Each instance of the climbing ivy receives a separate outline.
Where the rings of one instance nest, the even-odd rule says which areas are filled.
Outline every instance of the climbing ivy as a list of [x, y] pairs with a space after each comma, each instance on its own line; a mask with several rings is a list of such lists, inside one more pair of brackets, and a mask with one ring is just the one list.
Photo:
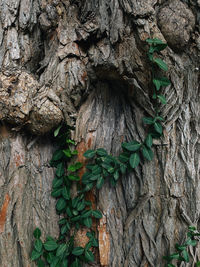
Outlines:
[[[190, 226], [188, 230], [187, 237], [188, 237], [184, 244], [175, 244], [176, 252], [169, 255], [170, 256], [166, 256], [162, 257], [166, 260], [166, 264], [165, 267], [174, 267], [176, 266], [172, 264], [172, 261], [175, 260], [179, 262], [179, 263], [184, 262], [189, 263], [189, 255], [187, 250], [189, 246], [195, 246], [197, 245], [197, 241], [195, 238], [198, 236], [200, 236], [200, 234], [196, 229], [195, 227], [191, 226]], [[198, 261], [195, 266], [200, 266], [200, 261]]]
[[75, 246], [74, 238], [78, 229], [83, 226], [84, 226], [90, 229], [92, 225], [92, 217], [99, 219], [103, 216], [99, 210], [93, 210], [91, 207], [91, 202], [85, 200], [85, 195], [80, 187], [77, 194], [77, 195], [73, 197], [71, 190], [73, 182], [80, 181], [77, 171], [83, 166], [80, 162], [71, 163], [73, 158], [77, 155], [78, 151], [73, 149], [75, 142], [69, 138], [69, 128], [65, 125], [58, 128], [54, 133], [59, 149], [55, 151], [51, 160], [50, 165], [56, 168], [55, 175], [52, 184], [52, 191], [51, 196], [56, 198], [56, 211], [60, 216], [61, 218], [58, 222], [60, 229], [60, 234], [57, 240], [50, 236], [47, 237], [44, 243], [40, 240], [41, 234], [40, 229], [36, 228], [34, 232], [35, 241], [33, 250], [31, 255], [31, 259], [36, 262], [38, 267], [50, 266], [51, 267], [80, 267], [82, 262], [90, 262], [94, 261], [93, 248], [98, 246], [98, 242], [93, 231], [88, 230], [87, 235], [89, 241], [84, 248]]
[[[55, 176], [52, 185], [52, 197], [56, 198], [56, 210], [61, 218], [58, 223], [60, 227], [60, 234], [57, 240], [49, 236], [46, 238], [45, 242], [40, 241], [41, 231], [37, 227], [34, 233], [35, 241], [31, 256], [31, 259], [36, 262], [38, 267], [48, 266], [53, 267], [80, 267], [83, 262], [94, 262], [94, 248], [98, 246], [98, 242], [93, 231], [91, 230], [92, 224], [92, 218], [101, 219], [103, 214], [98, 210], [93, 210], [91, 202], [86, 200], [85, 196], [87, 191], [89, 191], [93, 188], [101, 189], [106, 179], [114, 186], [120, 177], [134, 169], [140, 164], [153, 159], [153, 139], [162, 137], [163, 133], [163, 125], [164, 119], [160, 113], [160, 106], [167, 103], [165, 96], [161, 94], [162, 88], [171, 84], [167, 77], [158, 74], [168, 70], [167, 64], [159, 57], [159, 53], [167, 47], [167, 44], [162, 42], [159, 38], [145, 40], [149, 44], [148, 57], [152, 67], [152, 102], [154, 105], [154, 112], [153, 116], [143, 117], [143, 124], [147, 134], [143, 141], [136, 140], [122, 143], [122, 152], [116, 157], [108, 154], [106, 150], [102, 148], [95, 150], [87, 150], [83, 156], [89, 160], [89, 164], [86, 165], [86, 171], [83, 175], [81, 181], [78, 172], [83, 165], [79, 162], [71, 163], [78, 152], [73, 149], [75, 142], [70, 139], [68, 126], [60, 126], [55, 130], [54, 135], [59, 148], [54, 154], [50, 163], [52, 167], [56, 167]], [[76, 247], [74, 240], [76, 233], [82, 227], [86, 227], [90, 230], [87, 231], [88, 242], [85, 247]], [[77, 181], [77, 192], [75, 197], [72, 193], [72, 185]], [[172, 266], [170, 257], [166, 266]]]

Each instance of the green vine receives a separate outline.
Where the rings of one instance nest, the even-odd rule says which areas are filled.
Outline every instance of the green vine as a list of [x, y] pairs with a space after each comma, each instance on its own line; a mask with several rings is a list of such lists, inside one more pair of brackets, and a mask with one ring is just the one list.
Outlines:
[[[77, 151], [72, 149], [76, 142], [70, 139], [69, 130], [64, 126], [59, 126], [54, 133], [56, 139], [59, 147], [53, 155], [51, 162], [51, 166], [56, 168], [55, 176], [52, 186], [52, 197], [56, 198], [56, 211], [62, 217], [59, 221], [60, 233], [58, 240], [48, 236], [43, 244], [40, 238], [42, 233], [37, 227], [34, 233], [35, 241], [31, 256], [31, 260], [36, 261], [38, 267], [50, 266], [51, 267], [80, 267], [83, 262], [93, 262], [95, 257], [93, 253], [95, 247], [98, 247], [98, 241], [95, 237], [95, 233], [91, 231], [92, 223], [92, 217], [99, 219], [103, 216], [100, 211], [91, 209], [92, 202], [86, 201], [85, 196], [86, 192], [90, 191], [95, 185], [98, 190], [102, 187], [106, 179], [109, 179], [111, 185], [115, 186], [120, 176], [132, 170], [145, 160], [149, 161], [153, 159], [153, 154], [152, 147], [154, 138], [160, 138], [163, 134], [163, 130], [162, 123], [164, 119], [161, 115], [159, 110], [160, 104], [166, 104], [167, 102], [164, 96], [160, 94], [161, 88], [170, 85], [170, 81], [165, 77], [156, 75], [160, 70], [165, 71], [169, 70], [166, 64], [157, 54], [168, 46], [160, 40], [156, 38], [146, 40], [149, 45], [148, 57], [152, 67], [152, 84], [153, 90], [152, 101], [155, 107], [154, 114], [152, 117], [144, 117], [143, 120], [147, 133], [146, 138], [142, 142], [135, 140], [128, 142], [122, 143], [122, 153], [117, 157], [108, 154], [106, 150], [102, 148], [95, 150], [87, 150], [84, 154], [85, 158], [90, 159], [90, 164], [86, 165], [86, 171], [83, 175], [80, 183], [80, 178], [77, 172], [83, 165], [79, 162], [70, 165], [73, 157], [77, 155]], [[91, 229], [87, 231], [88, 242], [85, 247], [76, 247], [74, 240], [76, 233], [82, 226]], [[75, 197], [73, 194], [72, 186], [76, 181], [77, 191]]]
[[[195, 240], [195, 237], [200, 236], [200, 234], [196, 229], [195, 227], [191, 226], [190, 226], [188, 230], [187, 237], [188, 237], [184, 244], [180, 245], [181, 244], [175, 244], [176, 252], [169, 255], [170, 256], [166, 256], [162, 257], [166, 260], [166, 264], [165, 267], [176, 267], [172, 263], [173, 260], [177, 260], [180, 264], [180, 262], [184, 262], [189, 263], [189, 255], [187, 250], [189, 246], [196, 246], [197, 244], [197, 240]], [[200, 261], [198, 261], [195, 266], [200, 266]]]

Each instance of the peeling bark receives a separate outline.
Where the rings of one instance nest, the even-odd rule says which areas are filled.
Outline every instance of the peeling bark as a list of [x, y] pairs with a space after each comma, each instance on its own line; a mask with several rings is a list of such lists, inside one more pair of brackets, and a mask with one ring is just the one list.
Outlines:
[[[101, 221], [96, 230], [100, 240], [99, 257], [95, 266], [109, 266], [152, 267], [163, 266], [162, 256], [174, 250], [174, 243], [183, 241], [188, 224], [199, 227], [200, 205], [199, 191], [200, 157], [200, 69], [200, 2], [193, 0], [102, 0], [65, 1], [51, 0], [0, 0], [0, 118], [1, 122], [0, 131], [0, 267], [22, 267], [35, 266], [29, 259], [32, 246], [32, 234], [35, 227], [40, 227], [44, 234], [58, 235], [57, 216], [55, 212], [54, 201], [50, 195], [53, 170], [48, 164], [55, 146], [48, 134], [63, 120], [77, 129], [72, 133], [82, 154], [89, 147], [94, 148], [103, 147], [115, 156], [119, 153], [122, 141], [135, 139], [142, 140], [145, 134], [141, 121], [142, 116], [152, 114], [150, 66], [146, 54], [148, 47], [144, 40], [149, 37], [158, 37], [170, 45], [161, 55], [170, 68], [168, 74], [172, 84], [163, 91], [168, 101], [167, 105], [162, 108], [162, 113], [166, 120], [163, 140], [154, 142], [154, 160], [139, 167], [126, 177], [122, 177], [116, 188], [112, 188], [108, 183], [98, 192], [93, 192], [94, 203], [104, 214], [105, 222]], [[190, 251], [192, 258], [197, 259], [200, 255], [200, 251], [198, 247]]]

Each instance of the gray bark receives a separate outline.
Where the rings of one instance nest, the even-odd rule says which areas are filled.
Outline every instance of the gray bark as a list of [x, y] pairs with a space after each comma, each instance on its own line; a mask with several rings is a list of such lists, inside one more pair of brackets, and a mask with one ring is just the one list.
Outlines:
[[[131, 267], [164, 266], [162, 256], [174, 251], [175, 242], [183, 242], [188, 225], [196, 225], [199, 229], [200, 207], [199, 191], [200, 187], [200, 74], [199, 69], [200, 57], [200, 2], [193, 0], [184, 1], [176, 0], [86, 0], [81, 1], [71, 0], [0, 0], [0, 118], [1, 122], [0, 131], [0, 267], [26, 267], [35, 265], [29, 260], [33, 240], [32, 233], [36, 226], [42, 229], [44, 235], [58, 236], [57, 217], [54, 206], [55, 202], [50, 195], [53, 170], [48, 164], [55, 147], [49, 134], [62, 120], [71, 125], [75, 125], [76, 129], [72, 134], [77, 142], [77, 147], [80, 153], [79, 158], [84, 161], [81, 155], [87, 148], [103, 147], [115, 155], [119, 154], [122, 141], [135, 139], [142, 140], [146, 135], [140, 119], [145, 115], [152, 114], [150, 66], [146, 56], [148, 47], [144, 40], [149, 37], [158, 37], [170, 45], [161, 55], [169, 67], [168, 75], [172, 84], [163, 91], [169, 103], [162, 108], [162, 114], [166, 118], [164, 135], [161, 141], [154, 144], [154, 160], [140, 166], [126, 177], [122, 177], [116, 188], [111, 188], [108, 182], [99, 192], [92, 192], [97, 205], [104, 215], [97, 228], [100, 242], [99, 257], [95, 266]], [[200, 255], [200, 251], [198, 247], [190, 251], [194, 263]]]

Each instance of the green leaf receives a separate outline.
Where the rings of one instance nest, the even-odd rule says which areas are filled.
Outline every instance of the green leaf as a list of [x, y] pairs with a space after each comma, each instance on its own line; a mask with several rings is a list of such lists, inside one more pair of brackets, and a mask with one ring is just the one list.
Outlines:
[[66, 224], [61, 227], [61, 234], [63, 235], [70, 230], [70, 226], [68, 222]]
[[71, 199], [70, 198], [70, 189], [65, 186], [65, 187], [62, 188], [62, 196], [67, 200]]
[[124, 164], [120, 164], [120, 170], [122, 174], [125, 174], [126, 172], [127, 166]]
[[94, 165], [92, 169], [92, 174], [97, 175], [101, 173], [102, 172], [102, 168], [97, 165]]
[[74, 181], [79, 181], [80, 179], [81, 178], [77, 175], [69, 175], [67, 176], [69, 180]]
[[[92, 171], [92, 170], [95, 166], [99, 166], [97, 165], [92, 164], [88, 164], [87, 163], [86, 168]], [[89, 171], [89, 173], [90, 173], [90, 172]]]
[[124, 163], [128, 162], [129, 158], [129, 153], [128, 152], [124, 152], [119, 155], [119, 160]]
[[56, 175], [59, 177], [63, 176], [64, 174], [64, 167], [62, 162], [58, 164], [56, 171]]
[[63, 183], [63, 179], [61, 178], [54, 178], [52, 184], [53, 189], [60, 187]]
[[94, 238], [94, 232], [87, 232], [86, 235], [89, 239]]
[[166, 104], [167, 103], [166, 98], [162, 95], [157, 95], [158, 99], [160, 100], [162, 104]]
[[96, 186], [97, 189], [99, 189], [103, 186], [104, 182], [104, 178], [101, 176], [100, 176], [97, 181]]
[[171, 83], [168, 78], [164, 77], [160, 77], [162, 78], [155, 78], [154, 77], [153, 82], [157, 90], [159, 90], [161, 86], [165, 87], [171, 84]]
[[50, 267], [61, 267], [59, 263], [60, 263], [60, 258], [58, 257], [54, 257], [52, 263], [51, 261]]
[[176, 244], [175, 246], [178, 251], [180, 251], [185, 250], [187, 246], [186, 245], [182, 245]]
[[81, 168], [83, 165], [82, 163], [78, 162], [74, 163], [76, 164], [69, 165], [68, 170], [69, 171], [74, 172]]
[[93, 158], [95, 156], [96, 152], [95, 150], [88, 150], [82, 155], [85, 157], [89, 159]]
[[57, 188], [53, 190], [51, 194], [51, 196], [56, 198], [57, 197], [61, 196], [62, 194], [62, 188]]
[[151, 160], [153, 159], [153, 151], [149, 148], [148, 148], [145, 146], [143, 146], [142, 151], [142, 153], [144, 157], [145, 158], [150, 161]]
[[37, 262], [37, 267], [45, 267], [45, 264], [43, 260], [39, 259]]
[[53, 251], [57, 249], [58, 245], [55, 241], [51, 240], [50, 241], [46, 241], [44, 244], [44, 248], [48, 251]]
[[55, 241], [55, 239], [53, 237], [49, 236], [47, 236], [46, 239], [46, 241]]
[[93, 187], [93, 183], [87, 183], [89, 184], [85, 185], [84, 190], [84, 192], [90, 191]]
[[72, 212], [74, 216], [77, 216], [79, 214], [77, 210], [73, 210]]
[[67, 221], [67, 219], [65, 218], [63, 218], [59, 220], [58, 223], [58, 224], [62, 225], [66, 223]]
[[58, 248], [57, 247], [56, 256], [59, 257], [63, 255], [67, 249], [67, 244], [60, 244]]
[[165, 44], [161, 39], [157, 38], [149, 38], [145, 40], [147, 41], [146, 42], [150, 44], [161, 44], [161, 45]]
[[106, 169], [103, 169], [102, 173], [103, 171], [103, 177], [108, 177], [110, 175]]
[[99, 246], [98, 241], [96, 238], [93, 238], [92, 241], [92, 246], [94, 247], [98, 247]]
[[42, 250], [43, 245], [41, 240], [40, 239], [36, 239], [34, 245], [35, 250], [39, 252], [43, 251]]
[[93, 216], [98, 219], [101, 219], [102, 217], [102, 213], [98, 210], [93, 210], [92, 212], [92, 216]]
[[197, 245], [197, 241], [196, 240], [188, 239], [186, 242], [187, 245], [196, 246]]
[[120, 171], [116, 170], [113, 176], [116, 181], [119, 179], [119, 172]]
[[163, 50], [167, 47], [167, 44], [166, 44], [162, 43], [164, 44], [159, 44], [153, 47], [154, 48], [154, 52], [159, 52]]
[[148, 52], [147, 54], [150, 61], [153, 61], [153, 53], [152, 52]]
[[167, 261], [175, 259], [178, 260], [180, 259], [180, 257], [179, 253], [174, 253], [170, 255], [166, 257], [167, 256], [162, 257], [167, 260]]
[[170, 255], [169, 258], [172, 259], [179, 259], [180, 257], [179, 253], [174, 253]]
[[85, 173], [84, 173], [81, 180], [83, 184], [86, 184], [90, 182], [90, 178], [92, 174], [91, 172], [87, 172]]
[[114, 172], [114, 168], [110, 165], [108, 164], [102, 163], [102, 167], [108, 171], [110, 173]]
[[42, 254], [42, 252], [39, 252], [35, 250], [33, 250], [31, 256], [31, 260], [34, 261], [38, 259]]
[[83, 211], [83, 213], [81, 215], [82, 218], [86, 218], [90, 216], [91, 216], [92, 212], [92, 210], [87, 210]]
[[62, 159], [63, 155], [64, 155], [62, 150], [56, 150], [53, 155], [52, 160], [53, 161], [57, 161], [61, 159]]
[[143, 120], [144, 124], [149, 124], [149, 125], [154, 123], [154, 118], [150, 117], [144, 117]]
[[76, 208], [79, 201], [80, 200], [79, 197], [76, 197], [72, 199], [72, 207], [75, 209]]
[[[115, 169], [114, 167], [110, 166], [109, 166], [107, 170], [109, 174], [110, 172], [110, 174], [114, 173]], [[102, 165], [103, 167], [103, 164]]]
[[41, 236], [41, 230], [38, 228], [36, 228], [33, 233], [34, 237], [37, 239], [39, 239]]
[[193, 226], [189, 226], [188, 229], [191, 231], [195, 231], [196, 229], [197, 228]]
[[90, 180], [91, 181], [95, 181], [100, 177], [99, 173], [98, 175], [91, 175]]
[[75, 165], [69, 165], [67, 170], [73, 172], [77, 171], [76, 170], [76, 169]]
[[140, 162], [140, 158], [138, 153], [134, 153], [132, 154], [131, 155], [129, 161], [131, 167], [133, 168], [137, 167]]
[[77, 216], [76, 216], [72, 218], [71, 219], [72, 222], [76, 222], [80, 220], [81, 218], [81, 216], [79, 215]]
[[53, 262], [54, 258], [55, 258], [54, 253], [50, 252], [47, 254], [47, 262], [49, 263]]
[[75, 145], [76, 144], [74, 140], [68, 139], [67, 138], [66, 143], [69, 144]]
[[93, 253], [89, 250], [85, 250], [85, 254], [84, 254], [86, 259], [91, 262], [95, 261], [94, 260], [94, 256]]
[[63, 154], [64, 153], [66, 157], [71, 158], [72, 156], [71, 150], [69, 149], [65, 149], [67, 150], [62, 150]]
[[164, 118], [161, 116], [156, 116], [156, 120], [163, 121], [164, 121]]
[[102, 156], [107, 156], [107, 151], [105, 149], [101, 148], [100, 148], [96, 150], [97, 155], [101, 156], [104, 157]]
[[189, 255], [187, 251], [185, 250], [183, 250], [181, 255], [182, 255], [183, 258], [185, 262], [189, 262]]
[[68, 206], [66, 209], [66, 212], [69, 217], [72, 217], [73, 216], [70, 208]]
[[123, 145], [121, 146], [129, 151], [133, 152], [138, 150], [141, 146], [141, 144], [140, 143], [136, 141], [134, 141], [130, 142], [121, 144]]
[[153, 58], [153, 62], [155, 62], [162, 70], [167, 71], [168, 71], [168, 66], [167, 65], [162, 59], [158, 58]]
[[61, 124], [54, 132], [54, 137], [57, 137], [62, 126]]
[[76, 170], [78, 170], [83, 167], [83, 164], [80, 162], [76, 162], [75, 165]]
[[157, 91], [160, 89], [161, 85], [159, 80], [155, 79], [153, 79], [153, 83], [155, 86]]
[[92, 225], [92, 221], [91, 217], [88, 217], [84, 219], [83, 222], [86, 227], [90, 228]]
[[79, 202], [77, 206], [77, 210], [80, 211], [81, 211], [85, 208], [85, 204], [83, 200], [82, 202]]
[[196, 264], [197, 267], [200, 266], [200, 262], [199, 260]]
[[85, 247], [85, 250], [89, 250], [92, 246], [92, 242], [88, 242]]
[[66, 208], [66, 200], [63, 198], [61, 198], [57, 201], [56, 206], [56, 210], [61, 211], [65, 208]]
[[78, 256], [82, 255], [84, 251], [84, 248], [80, 247], [75, 247], [72, 252], [73, 255]]
[[162, 134], [163, 129], [162, 131], [162, 125], [160, 123], [156, 122], [154, 124], [154, 128], [157, 133]]
[[92, 207], [90, 206], [92, 206], [92, 202], [90, 201], [85, 201], [85, 205], [88, 206]]
[[80, 267], [80, 262], [78, 258], [77, 257], [70, 267]]
[[61, 267], [68, 267], [68, 260], [66, 259], [65, 258], [62, 262], [62, 263]]
[[153, 143], [152, 135], [150, 134], [148, 134], [145, 140], [145, 145], [146, 143], [147, 147], [151, 148], [151, 147]]
[[175, 267], [175, 265], [169, 263], [168, 265], [167, 263], [167, 267]]
[[101, 159], [103, 159], [103, 163], [109, 165], [113, 163], [115, 163], [115, 161], [114, 157], [113, 157], [110, 155], [107, 156], [103, 158]]

